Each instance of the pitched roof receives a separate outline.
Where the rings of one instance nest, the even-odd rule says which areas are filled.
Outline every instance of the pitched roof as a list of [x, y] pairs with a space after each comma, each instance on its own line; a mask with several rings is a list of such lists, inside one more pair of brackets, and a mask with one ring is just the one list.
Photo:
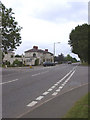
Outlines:
[[48, 53], [52, 55], [53, 55], [53, 54], [47, 51], [42, 50], [40, 49], [36, 49], [35, 48], [25, 51], [25, 53], [30, 52], [37, 52], [45, 54]]

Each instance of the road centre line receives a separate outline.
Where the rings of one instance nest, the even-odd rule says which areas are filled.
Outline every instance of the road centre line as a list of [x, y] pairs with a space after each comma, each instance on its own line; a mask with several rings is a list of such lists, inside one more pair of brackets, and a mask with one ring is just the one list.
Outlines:
[[33, 76], [36, 76], [41, 74], [39, 73], [35, 74], [31, 75]]
[[70, 71], [70, 72], [66, 74], [63, 78], [54, 84], [55, 85], [50, 88], [53, 89], [61, 82], [68, 76], [69, 76], [69, 75], [73, 70]]
[[14, 80], [13, 80], [5, 82], [0, 83], [0, 85], [1, 85], [13, 82], [18, 81], [20, 79], [16, 79]]
[[62, 89], [64, 87], [60, 86], [59, 88]]
[[54, 89], [49, 88], [51, 89], [48, 89], [48, 91], [52, 91]]
[[51, 95], [55, 95], [54, 96], [58, 94], [58, 92], [55, 92]]
[[42, 100], [40, 99], [44, 98], [44, 96], [40, 96], [35, 99], [37, 100]]
[[68, 82], [75, 72], [75, 69], [71, 74], [66, 80]]
[[62, 85], [61, 83], [61, 87], [60, 85], [59, 89], [55, 90], [57, 91], [52, 94], [53, 95], [57, 95], [59, 93], [55, 94], [55, 93], [60, 91], [60, 89], [62, 89], [66, 83], [66, 81], [69, 81], [71, 77], [72, 77], [75, 72], [75, 69], [71, 74], [66, 80]]
[[61, 89], [60, 88], [55, 91], [59, 92]]
[[31, 107], [32, 107], [39, 102], [35, 101], [33, 101], [26, 106]]
[[31, 75], [33, 76], [36, 76], [42, 74], [49, 72], [47, 71], [39, 73], [36, 74]]
[[44, 92], [43, 95], [46, 95], [50, 92]]
[[[28, 113], [32, 111], [36, 108], [37, 108], [46, 103], [49, 102], [49, 101], [54, 99], [55, 97], [56, 96], [52, 97], [47, 100], [46, 100], [40, 104], [35, 107], [35, 108], [30, 111], [30, 110], [25, 113], [22, 114], [17, 117], [18, 118], [20, 118]], [[81, 85], [70, 89], [61, 94], [62, 95], [63, 95], [72, 91], [73, 90], [78, 89], [76, 88], [80, 88], [84, 86], [88, 85], [88, 83], [84, 84]], [[56, 97], [58, 97], [60, 95], [58, 94]]]
[[[41, 95], [46, 95], [50, 92], [48, 91], [51, 91], [62, 81], [68, 76], [69, 76], [66, 80], [59, 88], [60, 89], [58, 89], [51, 95], [56, 96], [57, 95], [59, 91], [63, 88], [66, 83], [67, 81], [68, 83], [68, 81], [72, 76], [75, 72], [74, 68], [68, 73], [60, 80], [55, 84], [54, 83], [54, 87], [53, 85], [52, 87], [48, 89], [49, 90], [45, 92]], [[35, 101], [33, 102], [32, 100], [32, 102], [27, 105], [27, 106], [31, 107], [35, 105], [37, 102]], [[40, 97], [36, 98], [36, 100], [40, 100], [45, 97], [43, 96], [38, 96]], [[68, 75], [71, 74], [70, 76]], [[73, 72], [73, 70], [74, 70], [74, 71]]]
[[56, 86], [55, 85], [50, 88], [52, 89], [56, 87]]
[[69, 75], [73, 70], [70, 71], [70, 72], [65, 75], [62, 79], [58, 81], [59, 83], [63, 81], [68, 75], [69, 77]]
[[56, 84], [58, 83], [54, 84], [56, 86], [59, 84]]

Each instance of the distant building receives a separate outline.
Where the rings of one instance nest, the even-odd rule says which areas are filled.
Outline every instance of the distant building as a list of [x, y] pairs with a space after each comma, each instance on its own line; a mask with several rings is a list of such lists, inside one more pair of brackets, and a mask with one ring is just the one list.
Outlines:
[[49, 50], [47, 49], [44, 50], [38, 49], [38, 46], [33, 46], [33, 48], [29, 50], [25, 51], [25, 64], [28, 65], [35, 65], [35, 60], [38, 59], [39, 61], [39, 65], [43, 64], [43, 62], [49, 61], [53, 62], [54, 60], [53, 54], [47, 51]]
[[15, 53], [11, 51], [7, 51], [7, 53], [4, 53], [3, 63], [4, 62], [9, 61], [11, 65], [13, 62], [13, 60]]
[[40, 65], [44, 64], [42, 63], [48, 61], [54, 62], [54, 58], [52, 53], [48, 52], [48, 49], [43, 50], [39, 49], [38, 50], [38, 46], [33, 46], [33, 48], [29, 50], [25, 51], [25, 55], [23, 55], [20, 57], [16, 56], [18, 57], [16, 57], [14, 52], [10, 51], [7, 52], [7, 54], [4, 53], [3, 63], [7, 61], [11, 62], [10, 63], [10, 64], [14, 64], [13, 63], [16, 59], [22, 62], [23, 64], [28, 65], [35, 65], [35, 62], [38, 58], [39, 64]]
[[12, 63], [13, 65], [13, 63], [16, 59], [24, 63], [24, 56], [23, 55], [20, 57], [15, 57], [15, 53], [11, 51], [7, 51], [6, 55], [4, 52], [4, 54], [3, 63], [7, 61], [9, 61], [11, 65]]

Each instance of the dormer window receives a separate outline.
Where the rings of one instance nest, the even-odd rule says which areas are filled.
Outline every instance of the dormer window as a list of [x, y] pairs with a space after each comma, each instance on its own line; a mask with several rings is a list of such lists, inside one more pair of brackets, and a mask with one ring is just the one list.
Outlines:
[[33, 57], [36, 57], [36, 54], [34, 52]]

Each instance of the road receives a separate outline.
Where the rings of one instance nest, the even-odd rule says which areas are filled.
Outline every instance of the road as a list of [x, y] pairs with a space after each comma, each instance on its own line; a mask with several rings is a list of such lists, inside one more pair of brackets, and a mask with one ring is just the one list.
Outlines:
[[77, 99], [84, 95], [88, 92], [88, 67], [79, 66], [76, 64], [60, 64], [62, 65], [58, 65], [50, 67], [35, 67], [31, 69], [29, 68], [11, 68], [3, 69], [2, 74], [3, 74], [2, 79], [2, 83], [1, 81], [0, 86], [2, 86], [2, 114], [3, 118], [24, 118], [22, 117], [33, 118], [37, 117], [46, 118], [59, 118], [61, 117], [67, 112]]

